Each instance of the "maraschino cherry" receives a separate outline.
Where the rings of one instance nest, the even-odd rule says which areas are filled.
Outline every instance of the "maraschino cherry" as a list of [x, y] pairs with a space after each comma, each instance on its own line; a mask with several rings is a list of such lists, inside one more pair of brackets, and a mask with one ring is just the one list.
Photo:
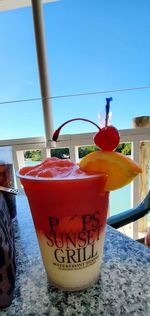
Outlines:
[[94, 143], [104, 151], [112, 151], [118, 146], [120, 139], [119, 133], [117, 129], [113, 126], [108, 126], [108, 122], [110, 105], [110, 101], [112, 101], [112, 98], [106, 98], [106, 114], [105, 123], [105, 127], [101, 128], [99, 132], [98, 131], [94, 137]]
[[99, 131], [95, 134], [94, 138], [94, 142], [96, 146], [98, 146], [101, 150], [106, 151], [112, 151], [118, 146], [120, 139], [119, 133], [117, 129], [113, 126], [108, 126], [108, 122], [110, 105], [110, 101], [112, 101], [112, 98], [106, 98], [106, 110], [105, 127], [101, 128], [95, 123], [93, 121], [86, 119], [83, 118], [79, 118], [71, 119], [65, 122], [54, 132], [52, 140], [55, 141], [58, 139], [60, 131], [64, 125], [74, 121], [80, 120], [92, 123], [94, 125], [98, 128]]
[[120, 139], [118, 131], [114, 126], [105, 126], [107, 127], [103, 127], [99, 132], [98, 131], [94, 137], [94, 143], [100, 148], [104, 151], [112, 151], [118, 146]]

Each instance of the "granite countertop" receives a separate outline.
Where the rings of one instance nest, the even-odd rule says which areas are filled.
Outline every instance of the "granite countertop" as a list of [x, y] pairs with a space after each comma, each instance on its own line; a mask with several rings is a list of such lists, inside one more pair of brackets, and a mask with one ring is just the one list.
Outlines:
[[18, 213], [17, 218], [14, 222], [16, 240], [17, 262], [17, 276], [13, 302], [10, 307], [0, 311], [1, 316], [66, 316], [88, 316], [92, 315], [119, 316], [119, 315], [126, 316], [150, 316], [150, 250], [141, 244], [126, 237], [114, 229], [107, 227], [104, 254], [100, 277], [96, 283], [88, 289], [76, 292], [68, 292], [56, 289], [48, 284], [46, 275], [40, 254], [31, 216], [29, 210], [28, 202], [24, 195], [18, 195], [17, 200], [17, 205]]

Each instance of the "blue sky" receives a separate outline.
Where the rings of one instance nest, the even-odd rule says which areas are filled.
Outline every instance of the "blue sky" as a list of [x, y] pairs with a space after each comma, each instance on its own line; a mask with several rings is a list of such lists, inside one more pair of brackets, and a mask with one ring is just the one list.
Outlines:
[[[51, 96], [55, 96], [136, 87], [150, 86], [150, 60], [149, 56], [150, 48], [150, 21], [149, 17], [150, 7], [149, 0], [142, 1], [138, 0], [104, 0], [64, 0], [44, 5], [45, 31], [49, 73]], [[1, 42], [0, 55], [0, 102], [40, 97], [40, 90], [35, 47], [31, 7], [22, 9], [0, 13], [0, 38]], [[150, 89], [141, 90], [66, 98], [52, 99], [54, 125], [55, 129], [65, 120], [75, 117], [85, 117], [98, 123], [98, 113], [103, 113], [105, 106], [105, 98], [110, 96], [114, 97], [111, 105], [112, 117], [112, 124], [121, 129], [130, 128], [133, 116], [150, 115], [149, 105], [150, 101]], [[0, 130], [0, 139], [40, 136], [44, 135], [44, 130], [41, 101], [0, 104], [0, 115], [1, 119]], [[80, 122], [70, 124], [63, 129], [62, 133], [70, 133], [94, 131], [93, 126], [89, 124]]]

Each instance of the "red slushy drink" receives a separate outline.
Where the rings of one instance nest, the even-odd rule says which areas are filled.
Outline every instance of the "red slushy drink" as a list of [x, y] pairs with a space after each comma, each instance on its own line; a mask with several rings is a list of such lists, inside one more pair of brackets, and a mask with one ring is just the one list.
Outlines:
[[29, 201], [31, 211], [39, 243], [44, 265], [49, 279], [54, 285], [60, 288], [68, 290], [77, 290], [85, 288], [92, 284], [98, 278], [103, 253], [103, 249], [106, 221], [107, 216], [109, 192], [104, 191], [104, 187], [106, 182], [107, 176], [104, 174], [90, 174], [81, 170], [78, 165], [67, 160], [61, 160], [57, 158], [49, 158], [38, 166], [30, 167], [25, 167], [21, 169], [19, 175]]
[[83, 157], [78, 165], [67, 160], [61, 160], [57, 158], [49, 158], [44, 162], [37, 166], [33, 167], [26, 167], [21, 169], [19, 175], [29, 201], [32, 215], [43, 259], [44, 264], [49, 280], [58, 287], [68, 290], [77, 290], [85, 288], [92, 284], [98, 278], [103, 252], [103, 248], [106, 222], [108, 206], [109, 192], [120, 188], [129, 183], [142, 171], [138, 164], [128, 158], [114, 151], [119, 143], [120, 138], [118, 130], [113, 126], [108, 126], [109, 112], [109, 104], [112, 98], [106, 98], [106, 112], [105, 125], [102, 129], [96, 124], [89, 120], [81, 118], [72, 119], [64, 123], [54, 132], [52, 140], [57, 141], [60, 131], [64, 125], [77, 120], [87, 121], [93, 124], [98, 128], [98, 132], [94, 135], [94, 143], [100, 150], [92, 152]]

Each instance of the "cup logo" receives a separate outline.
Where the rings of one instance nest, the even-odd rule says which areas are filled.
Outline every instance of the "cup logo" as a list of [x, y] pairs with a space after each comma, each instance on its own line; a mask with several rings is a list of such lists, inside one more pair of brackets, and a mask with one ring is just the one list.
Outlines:
[[72, 269], [83, 268], [87, 266], [95, 263], [99, 256], [98, 252], [98, 248], [100, 236], [101, 231], [103, 231], [104, 225], [101, 220], [100, 212], [98, 210], [92, 214], [87, 214], [80, 216], [75, 214], [75, 215], [62, 218], [54, 217], [48, 217], [49, 225], [49, 230], [44, 233], [47, 239], [47, 244], [53, 252], [53, 264], [58, 266], [60, 270], [61, 269]]

